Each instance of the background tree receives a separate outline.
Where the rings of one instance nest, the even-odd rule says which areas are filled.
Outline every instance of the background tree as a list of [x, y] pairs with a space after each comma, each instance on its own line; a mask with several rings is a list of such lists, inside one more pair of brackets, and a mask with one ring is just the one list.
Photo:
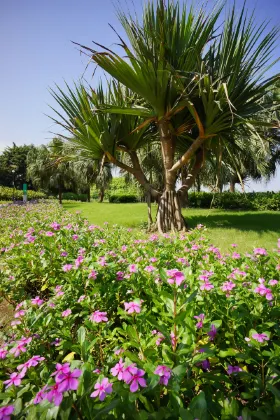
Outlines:
[[57, 152], [56, 147], [60, 147], [62, 146], [57, 144], [60, 142], [56, 139], [47, 146], [43, 145], [33, 149], [28, 153], [27, 160], [27, 176], [32, 182], [35, 188], [45, 190], [46, 192], [50, 192], [54, 194], [58, 194], [60, 205], [62, 202], [62, 195], [63, 191], [73, 188], [74, 184], [74, 175], [73, 171], [70, 167], [69, 162], [57, 162], [53, 155]]
[[[34, 145], [28, 145], [18, 146], [13, 142], [13, 146], [5, 148], [5, 149], [0, 155], [0, 185], [9, 187], [13, 187], [13, 180], [15, 180], [15, 184], [16, 188], [22, 188], [22, 184], [28, 180], [26, 175], [27, 171], [27, 155], [30, 151], [34, 149]], [[29, 184], [29, 187], [32, 188], [32, 184]], [[14, 173], [12, 172], [14, 169]]]

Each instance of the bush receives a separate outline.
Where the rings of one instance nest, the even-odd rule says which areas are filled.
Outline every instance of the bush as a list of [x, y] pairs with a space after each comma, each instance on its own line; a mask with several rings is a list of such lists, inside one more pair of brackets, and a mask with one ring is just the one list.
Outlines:
[[91, 225], [80, 217], [64, 212], [58, 204], [49, 202], [21, 207], [11, 206], [0, 209], [0, 247], [1, 253], [0, 294], [15, 307], [15, 313], [11, 328], [7, 329], [0, 352], [0, 379], [2, 410], [6, 407], [19, 419], [189, 419], [193, 420], [250, 418], [273, 419], [279, 418], [279, 364], [280, 360], [279, 319], [279, 253], [258, 248], [244, 256], [235, 251], [230, 255], [223, 255], [205, 239], [203, 226], [182, 235], [149, 236], [118, 227]]
[[[12, 201], [14, 196], [15, 201], [16, 200], [23, 200], [23, 191], [21, 190], [12, 189], [14, 188], [4, 187], [0, 186], [0, 201]], [[46, 198], [46, 194], [45, 193], [29, 190], [28, 190], [27, 194], [28, 200], [33, 200]]]
[[112, 203], [134, 203], [139, 201], [138, 196], [134, 194], [129, 193], [117, 192], [115, 193], [111, 193], [109, 196], [109, 202]]
[[62, 200], [78, 201], [85, 202], [88, 200], [87, 194], [80, 194], [69, 192], [64, 192], [62, 195]]
[[231, 210], [235, 209], [242, 210], [260, 210], [258, 211], [273, 210], [280, 211], [280, 193], [269, 192], [261, 193], [263, 192], [251, 193], [232, 193], [228, 192], [220, 193], [215, 193], [201, 192], [197, 193], [191, 192], [189, 195], [188, 203], [189, 207], [212, 208]]

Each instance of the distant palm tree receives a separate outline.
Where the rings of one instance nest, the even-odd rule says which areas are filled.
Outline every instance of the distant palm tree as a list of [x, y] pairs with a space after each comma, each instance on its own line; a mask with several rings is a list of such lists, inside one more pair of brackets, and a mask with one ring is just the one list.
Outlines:
[[56, 162], [52, 154], [54, 150], [57, 146], [58, 140], [56, 139], [47, 146], [44, 145], [33, 149], [27, 154], [27, 176], [35, 187], [58, 193], [58, 198], [61, 205], [62, 201], [62, 193], [64, 189], [70, 189], [73, 185], [74, 177], [68, 162]]

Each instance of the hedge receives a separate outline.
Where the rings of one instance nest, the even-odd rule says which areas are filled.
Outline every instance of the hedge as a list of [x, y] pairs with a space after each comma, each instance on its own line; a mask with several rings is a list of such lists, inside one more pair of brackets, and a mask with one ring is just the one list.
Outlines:
[[70, 192], [66, 192], [62, 194], [62, 200], [79, 201], [86, 202], [88, 198], [87, 195], [88, 194], [78, 194]]
[[[3, 201], [12, 201], [13, 199], [18, 200], [22, 200], [23, 198], [23, 191], [7, 187], [0, 186], [0, 200]], [[46, 194], [45, 193], [29, 190], [28, 189], [27, 196], [29, 200], [40, 199], [46, 198]]]
[[268, 192], [244, 193], [232, 193], [228, 192], [220, 193], [215, 193], [201, 192], [197, 193], [191, 192], [188, 197], [188, 207], [207, 208], [227, 209], [252, 210], [269, 210], [280, 211], [280, 193]]
[[108, 198], [110, 203], [134, 203], [139, 201], [139, 199], [137, 195], [135, 194], [119, 192], [115, 192], [117, 193], [111, 193]]

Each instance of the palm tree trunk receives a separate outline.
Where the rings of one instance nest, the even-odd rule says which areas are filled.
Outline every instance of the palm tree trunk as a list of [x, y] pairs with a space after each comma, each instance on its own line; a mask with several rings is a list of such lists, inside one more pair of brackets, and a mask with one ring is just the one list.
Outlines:
[[59, 203], [62, 204], [62, 190], [61, 185], [59, 185], [59, 189], [58, 194], [59, 192], [58, 196], [59, 194]]
[[170, 171], [174, 163], [175, 147], [175, 142], [169, 127], [169, 122], [163, 119], [159, 123], [159, 130], [163, 160], [165, 172], [165, 186], [164, 191], [160, 198], [159, 203], [157, 217], [157, 226], [160, 233], [163, 233], [171, 230], [174, 231], [180, 231], [185, 229], [185, 222], [181, 212], [181, 208], [179, 198], [176, 191], [176, 175], [174, 171]]
[[104, 199], [105, 192], [103, 187], [101, 187], [99, 191], [99, 203], [102, 203]]
[[87, 190], [87, 199], [89, 203], [91, 200], [90, 189], [90, 185]]
[[232, 180], [230, 180], [230, 192], [234, 193], [235, 191], [235, 182]]
[[182, 186], [178, 192], [179, 196], [180, 196], [180, 200], [182, 207], [186, 207], [188, 202], [188, 193], [189, 189], [193, 186], [195, 181], [198, 176], [200, 170], [203, 165], [203, 151], [204, 150], [200, 149], [196, 152], [196, 159], [194, 164], [192, 168], [186, 173], [186, 166], [182, 166]]

